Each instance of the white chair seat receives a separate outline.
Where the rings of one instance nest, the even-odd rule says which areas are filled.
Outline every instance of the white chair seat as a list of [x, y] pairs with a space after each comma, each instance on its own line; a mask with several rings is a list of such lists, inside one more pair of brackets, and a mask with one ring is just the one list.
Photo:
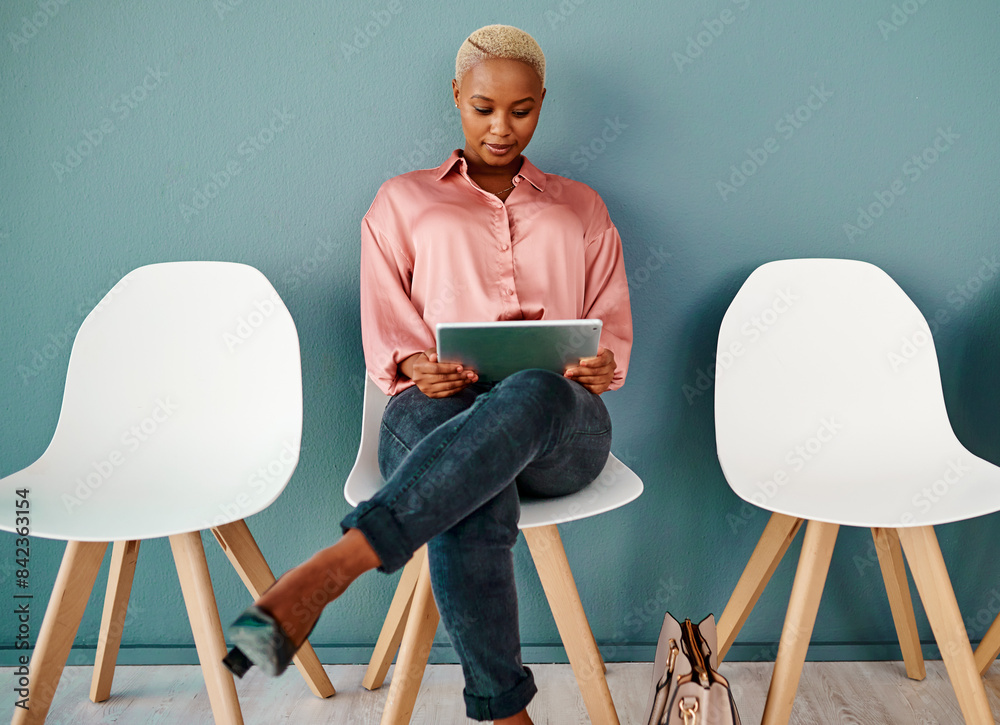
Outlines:
[[[638, 498], [644, 489], [640, 478], [612, 454], [598, 478], [577, 493], [549, 499], [521, 498], [519, 529], [558, 524], [591, 517], [620, 507]], [[355, 464], [345, 484], [344, 493], [346, 499], [353, 507], [374, 496], [384, 484], [378, 467], [377, 450], [381, 418], [389, 399], [378, 387], [370, 377], [366, 377], [362, 423], [362, 438]]]

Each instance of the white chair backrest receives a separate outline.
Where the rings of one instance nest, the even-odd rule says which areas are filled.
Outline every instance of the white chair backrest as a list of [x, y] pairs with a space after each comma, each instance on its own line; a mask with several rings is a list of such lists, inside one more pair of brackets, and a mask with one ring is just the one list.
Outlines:
[[36, 463], [2, 481], [4, 498], [12, 487], [30, 486], [34, 491], [32, 534], [79, 540], [139, 539], [197, 530], [241, 519], [265, 508], [280, 494], [298, 463], [302, 423], [302, 388], [298, 337], [289, 312], [267, 279], [251, 266], [220, 262], [178, 262], [150, 265], [134, 270], [109, 292], [83, 322], [72, 348], [60, 417], [50, 445]]
[[384, 484], [378, 464], [378, 446], [381, 419], [390, 397], [382, 392], [370, 376], [365, 375], [361, 439], [355, 463], [345, 484], [344, 493], [346, 500], [355, 507], [375, 494]]
[[795, 259], [767, 263], [753, 272], [735, 297], [722, 322], [717, 351], [715, 413], [719, 459], [731, 487], [743, 498], [765, 508], [802, 517], [865, 526], [892, 526], [937, 523], [962, 517], [961, 495], [925, 511], [914, 496], [940, 479], [968, 473], [956, 456], [974, 459], [958, 442], [948, 420], [933, 339], [924, 317], [902, 289], [882, 270], [865, 262], [835, 259]]

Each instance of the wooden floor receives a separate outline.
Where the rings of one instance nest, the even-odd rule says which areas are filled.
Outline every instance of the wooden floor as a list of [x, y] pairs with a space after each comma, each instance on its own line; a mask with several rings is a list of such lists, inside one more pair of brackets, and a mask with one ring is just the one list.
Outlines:
[[[906, 680], [901, 662], [806, 663], [791, 722], [802, 725], [888, 725], [958, 725], [963, 721], [941, 661], [927, 662], [927, 678], [922, 683]], [[49, 725], [83, 725], [110, 723], [121, 725], [197, 724], [213, 722], [199, 668], [188, 666], [118, 667], [111, 699], [99, 705], [88, 701], [91, 667], [70, 667], [65, 670], [48, 719]], [[338, 693], [328, 701], [314, 697], [293, 669], [275, 681], [255, 670], [236, 683], [246, 725], [283, 723], [364, 725], [377, 724], [388, 686], [372, 693], [361, 688], [363, 666], [326, 666]], [[540, 691], [528, 709], [536, 725], [585, 725], [588, 721], [569, 665], [531, 665]], [[462, 676], [458, 665], [429, 666], [412, 721], [413, 725], [463, 725], [474, 722], [465, 718], [461, 696]], [[639, 725], [651, 673], [650, 663], [610, 663], [607, 678], [623, 725]], [[730, 679], [744, 725], [760, 723], [772, 663], [726, 663], [720, 670]], [[985, 681], [994, 715], [1000, 717], [1000, 664], [994, 664]], [[12, 668], [0, 668], [0, 685], [11, 699]]]

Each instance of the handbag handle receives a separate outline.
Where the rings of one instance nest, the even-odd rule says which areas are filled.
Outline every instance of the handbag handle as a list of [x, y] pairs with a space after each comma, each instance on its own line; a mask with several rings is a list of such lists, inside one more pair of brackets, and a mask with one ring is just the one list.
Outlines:
[[682, 637], [687, 646], [692, 669], [692, 679], [696, 678], [703, 688], [709, 688], [713, 679], [711, 668], [707, 662], [701, 645], [704, 640], [690, 619], [686, 619], [683, 625], [683, 632]]

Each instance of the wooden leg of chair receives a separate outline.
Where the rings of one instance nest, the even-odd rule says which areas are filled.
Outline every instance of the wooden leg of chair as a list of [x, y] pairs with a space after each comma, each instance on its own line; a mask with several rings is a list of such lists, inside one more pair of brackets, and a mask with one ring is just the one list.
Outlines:
[[[275, 580], [274, 576], [244, 520], [240, 520], [213, 528], [212, 532], [254, 599], [258, 599]], [[315, 651], [307, 640], [293, 657], [293, 661], [312, 692], [323, 699], [335, 695], [335, 690]]]
[[813, 520], [808, 523], [787, 611], [761, 725], [784, 725], [788, 723], [819, 606], [837, 535], [840, 526]]
[[966, 723], [987, 725], [994, 722], [982, 679], [979, 674], [961, 615], [933, 527], [901, 528], [898, 533], [925, 610], [955, 692]]
[[994, 661], [1000, 653], [1000, 615], [994, 621], [984, 637], [975, 651], [975, 657], [976, 665], [981, 675], [985, 675]]
[[140, 541], [115, 541], [113, 547], [99, 638], [96, 651], [90, 694], [90, 699], [96, 703], [105, 701], [110, 695], [116, 662], [124, 627], [139, 548]]
[[[69, 654], [107, 547], [107, 542], [83, 542], [69, 541], [66, 547], [30, 661], [31, 683], [28, 710], [16, 706], [11, 725], [38, 725], [44, 723]], [[31, 600], [12, 599], [13, 605], [30, 604]]]
[[719, 641], [719, 662], [723, 660], [801, 526], [803, 519], [792, 517], [777, 513], [773, 513], [731, 596], [729, 601], [718, 622], [717, 629]]
[[418, 578], [427, 552], [426, 546], [422, 546], [414, 554], [403, 570], [363, 680], [362, 685], [369, 690], [378, 689], [383, 683], [391, 663], [399, 648], [410, 611]]
[[171, 547], [186, 607], [207, 689], [214, 722], [229, 725], [242, 725], [242, 718], [233, 677], [221, 662], [226, 655], [226, 647], [202, 542], [199, 531], [169, 536]]
[[923, 680], [926, 674], [908, 582], [903, 556], [899, 541], [898, 532], [894, 529], [872, 528], [872, 533], [886, 589], [907, 675], [910, 679]]
[[523, 533], [531, 553], [559, 632], [582, 694], [591, 722], [615, 725], [619, 720], [604, 673], [604, 664], [590, 630], [565, 553], [557, 527], [550, 525], [524, 529]]
[[428, 558], [424, 556], [419, 573], [396, 664], [381, 719], [381, 725], [407, 725], [410, 720], [439, 621], [439, 614], [432, 594]]
[[588, 622], [587, 634], [594, 650], [595, 650], [598, 658], [601, 664], [602, 672], [606, 674], [607, 672], [607, 666], [597, 644], [596, 639], [589, 625], [589, 620]]

